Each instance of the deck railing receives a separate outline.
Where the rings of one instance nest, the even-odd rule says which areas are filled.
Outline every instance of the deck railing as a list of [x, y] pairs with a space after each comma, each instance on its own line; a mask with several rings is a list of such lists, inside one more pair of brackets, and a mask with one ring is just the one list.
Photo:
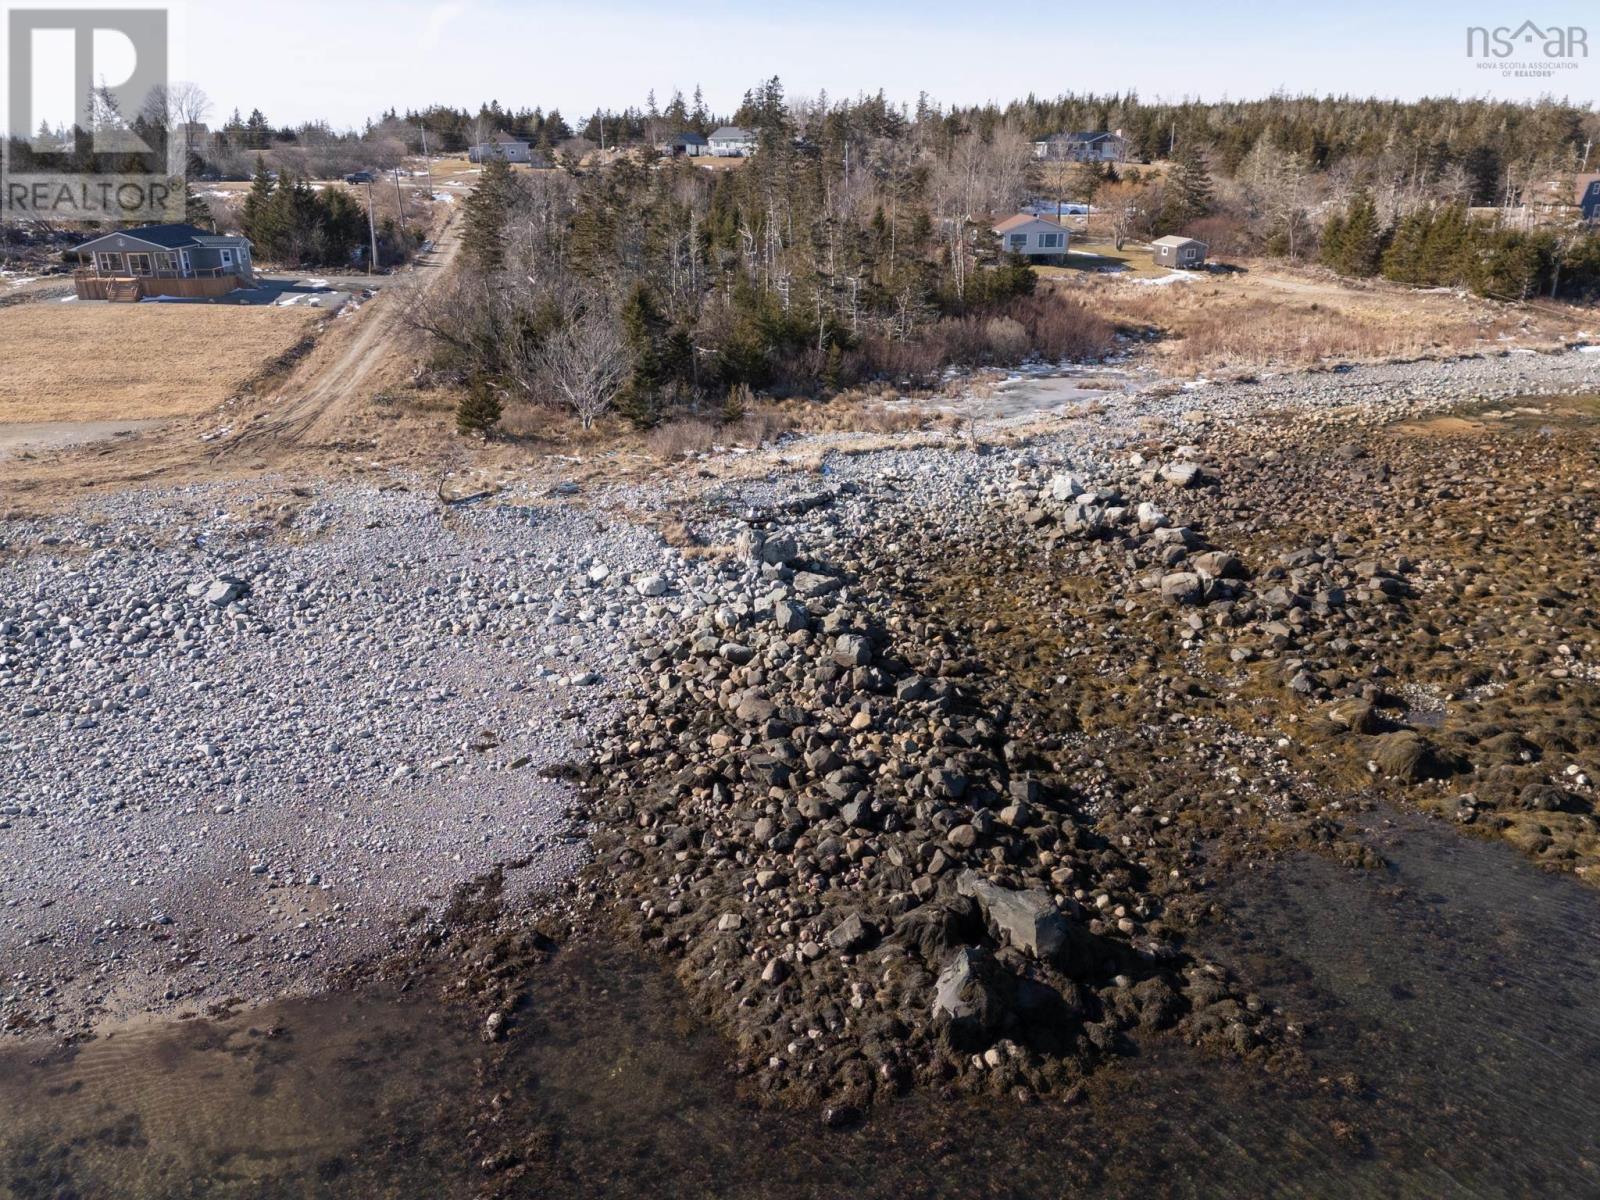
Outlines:
[[118, 271], [102, 271], [97, 268], [80, 268], [74, 271], [74, 279], [93, 278], [147, 278], [170, 279], [199, 278], [220, 278], [226, 276], [240, 276], [246, 273], [235, 267], [210, 267], [206, 268], [194, 268], [188, 271], [165, 269], [152, 269], [145, 271], [122, 270]]

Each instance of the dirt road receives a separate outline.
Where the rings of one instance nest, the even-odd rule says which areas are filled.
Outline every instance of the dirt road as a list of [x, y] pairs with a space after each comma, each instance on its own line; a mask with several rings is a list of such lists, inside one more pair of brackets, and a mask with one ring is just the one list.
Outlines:
[[290, 368], [284, 378], [192, 417], [175, 420], [134, 436], [90, 445], [66, 446], [8, 462], [5, 478], [0, 480], [0, 512], [19, 506], [47, 506], [85, 491], [164, 481], [201, 482], [267, 469], [291, 469], [311, 453], [319, 470], [326, 468], [329, 451], [360, 448], [374, 432], [365, 407], [388, 373], [403, 378], [408, 332], [404, 311], [414, 296], [439, 285], [458, 251], [459, 241], [453, 220], [407, 273], [348, 316], [334, 317], [312, 350]]
[[218, 459], [244, 454], [267, 454], [333, 438], [365, 396], [365, 387], [383, 360], [383, 347], [405, 332], [405, 307], [416, 295], [439, 285], [461, 244], [452, 220], [427, 254], [419, 256], [406, 283], [383, 293], [358, 315], [358, 329], [328, 354], [314, 352], [274, 394], [275, 407], [218, 444]]

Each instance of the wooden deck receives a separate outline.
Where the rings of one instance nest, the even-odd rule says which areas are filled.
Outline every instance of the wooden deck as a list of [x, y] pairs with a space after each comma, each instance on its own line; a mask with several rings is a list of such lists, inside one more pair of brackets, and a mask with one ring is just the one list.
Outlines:
[[195, 299], [218, 298], [245, 285], [240, 277], [230, 274], [205, 277], [137, 276], [117, 276], [97, 275], [91, 272], [79, 272], [73, 277], [78, 298], [119, 302], [135, 302], [148, 297], [162, 296]]

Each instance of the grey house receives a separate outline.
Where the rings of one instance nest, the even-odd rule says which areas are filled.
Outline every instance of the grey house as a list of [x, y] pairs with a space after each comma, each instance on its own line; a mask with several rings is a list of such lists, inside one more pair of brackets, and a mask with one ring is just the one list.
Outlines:
[[1069, 232], [1054, 220], [1020, 213], [994, 225], [993, 231], [1000, 241], [1001, 249], [1006, 253], [1018, 254], [1032, 261], [1064, 259], [1068, 253]]
[[209, 297], [254, 284], [251, 244], [245, 237], [213, 234], [189, 224], [158, 224], [110, 233], [81, 244], [77, 249], [79, 260], [87, 266], [74, 274], [80, 297], [103, 299], [138, 299], [146, 296]]
[[531, 163], [532, 159], [531, 143], [504, 135], [500, 135], [491, 140], [471, 146], [468, 152], [469, 162], [480, 163], [497, 158], [514, 163]]
[[1152, 242], [1152, 259], [1155, 264], [1171, 268], [1186, 269], [1198, 268], [1204, 264], [1208, 249], [1207, 244], [1196, 239], [1169, 234]]
[[1049, 161], [1089, 162], [1120, 162], [1125, 160], [1127, 152], [1127, 140], [1118, 132], [1094, 131], [1081, 131], [1055, 134], [1034, 143], [1034, 154], [1037, 159]]
[[752, 131], [733, 126], [724, 126], [715, 130], [709, 135], [708, 142], [711, 154], [718, 157], [743, 157], [754, 151], [757, 145], [757, 135]]

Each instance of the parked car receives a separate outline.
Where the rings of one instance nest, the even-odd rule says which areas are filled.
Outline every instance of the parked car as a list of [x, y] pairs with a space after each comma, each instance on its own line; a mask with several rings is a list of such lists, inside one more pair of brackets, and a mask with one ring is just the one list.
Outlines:
[[1059, 217], [1071, 215], [1087, 216], [1091, 211], [1090, 205], [1074, 202], [1060, 202], [1045, 200], [1036, 200], [1022, 207], [1019, 211], [1034, 216], [1041, 216]]
[[345, 178], [345, 182], [351, 184], [365, 184], [373, 182], [375, 177], [373, 172], [368, 170], [360, 170], [349, 174]]

